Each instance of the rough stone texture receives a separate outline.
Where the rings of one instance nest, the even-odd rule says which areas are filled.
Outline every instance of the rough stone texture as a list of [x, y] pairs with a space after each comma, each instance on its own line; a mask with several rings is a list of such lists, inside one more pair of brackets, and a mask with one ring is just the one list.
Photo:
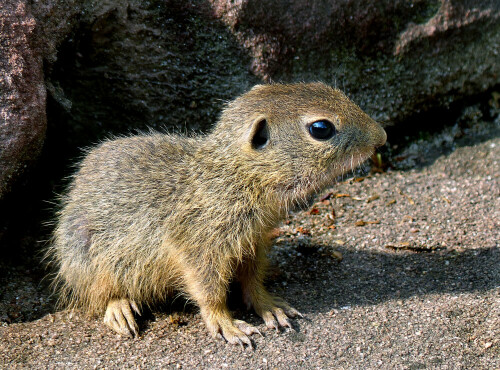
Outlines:
[[249, 59], [223, 24], [212, 16], [210, 7], [204, 1], [182, 1], [178, 0], [162, 1], [108, 1], [85, 1], [77, 26], [60, 46], [56, 61], [50, 64], [47, 79], [51, 97], [48, 108], [49, 125], [53, 130], [58, 146], [67, 147], [71, 155], [75, 155], [74, 148], [102, 139], [104, 135], [163, 127], [179, 131], [208, 129], [213, 124], [224, 101], [232, 98], [259, 81], [247, 68]]
[[500, 82], [500, 1], [443, 0], [439, 1], [421, 0], [410, 1], [400, 0], [346, 0], [338, 1], [316, 0], [309, 1], [293, 0], [272, 1], [264, 0], [251, 1], [211, 0], [217, 15], [221, 17], [252, 56], [252, 70], [264, 79], [281, 80], [304, 80], [318, 79], [329, 82], [346, 90], [352, 98], [377, 119], [399, 121], [422, 110], [449, 103], [492, 87]]
[[22, 171], [28, 163], [36, 159], [42, 145], [46, 129], [46, 120], [45, 109], [46, 93], [42, 70], [42, 60], [41, 56], [34, 47], [35, 33], [35, 21], [24, 1], [2, 1], [0, 9], [0, 199], [5, 195], [14, 180]]

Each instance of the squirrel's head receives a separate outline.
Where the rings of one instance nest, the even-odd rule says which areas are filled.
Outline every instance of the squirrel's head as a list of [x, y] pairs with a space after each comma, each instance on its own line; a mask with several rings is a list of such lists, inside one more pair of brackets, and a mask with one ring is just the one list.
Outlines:
[[280, 84], [258, 85], [248, 92], [227, 105], [212, 135], [230, 152], [237, 156], [242, 169], [254, 185], [259, 181], [270, 191], [274, 189], [282, 196], [293, 201], [304, 199], [328, 185], [338, 176], [355, 167], [372, 155], [376, 147], [384, 145], [386, 141], [386, 134], [383, 128], [338, 90], [321, 83], [298, 83], [296, 84]]

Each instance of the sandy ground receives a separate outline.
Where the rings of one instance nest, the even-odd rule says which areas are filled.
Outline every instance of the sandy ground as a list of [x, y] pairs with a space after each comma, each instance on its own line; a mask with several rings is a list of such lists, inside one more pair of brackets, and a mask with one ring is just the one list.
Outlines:
[[451, 127], [410, 145], [389, 160], [392, 168], [383, 172], [344, 181], [323, 192], [311, 210], [293, 214], [280, 230], [270, 257], [273, 263], [268, 284], [270, 290], [283, 297], [304, 314], [306, 318], [293, 320], [295, 330], [269, 331], [254, 313], [245, 311], [240, 305], [237, 288], [232, 292], [231, 307], [235, 316], [258, 326], [265, 336], [253, 336], [254, 350], [244, 349], [211, 338], [204, 327], [197, 309], [179, 300], [147, 315], [140, 321], [142, 335], [134, 340], [121, 338], [104, 327], [100, 318], [88, 318], [80, 313], [55, 312], [39, 269], [22, 266], [4, 266], [0, 283], [0, 368], [121, 368], [125, 367], [140, 368], [392, 368], [413, 369], [430, 368], [451, 369], [470, 368], [487, 369], [500, 368], [500, 271], [499, 232], [500, 122], [470, 124], [468, 128]]

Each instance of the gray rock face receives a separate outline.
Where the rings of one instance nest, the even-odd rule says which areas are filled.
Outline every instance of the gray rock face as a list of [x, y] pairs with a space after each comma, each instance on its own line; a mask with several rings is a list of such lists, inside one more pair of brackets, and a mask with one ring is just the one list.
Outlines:
[[346, 90], [353, 99], [377, 119], [399, 121], [418, 112], [481, 92], [500, 83], [500, 2], [496, 0], [443, 0], [439, 1], [419, 0], [412, 1], [356, 0], [329, 1], [323, 0], [286, 0], [280, 1], [262, 0], [234, 2], [229, 0], [211, 0], [216, 13], [230, 28], [235, 36], [252, 57], [252, 71], [266, 80], [323, 80]]
[[248, 69], [249, 59], [227, 28], [211, 14], [211, 8], [202, 1], [108, 1], [87, 1], [78, 24], [71, 35], [63, 42], [47, 77], [55, 94], [51, 95], [60, 106], [50, 112], [56, 115], [58, 120], [65, 121], [69, 136], [94, 140], [104, 132], [121, 133], [136, 129], [159, 128], [163, 126], [183, 131], [207, 129], [213, 123], [224, 100], [231, 99], [259, 81]]
[[[207, 130], [215, 120], [224, 102], [259, 82], [268, 81], [322, 80], [343, 89], [375, 119], [399, 122], [418, 112], [482, 92], [500, 83], [500, 3], [495, 0], [413, 0], [343, 0], [339, 1], [303, 0], [152, 0], [148, 1], [132, 0], [8, 0], [0, 9], [1, 126], [0, 131], [0, 199], [18, 170], [35, 158], [43, 141], [47, 108], [49, 131], [54, 139], [47, 145], [60, 148], [62, 155], [76, 155], [75, 149], [103, 138], [106, 134], [165, 127], [177, 130]], [[50, 93], [46, 108], [45, 98], [46, 90]]]

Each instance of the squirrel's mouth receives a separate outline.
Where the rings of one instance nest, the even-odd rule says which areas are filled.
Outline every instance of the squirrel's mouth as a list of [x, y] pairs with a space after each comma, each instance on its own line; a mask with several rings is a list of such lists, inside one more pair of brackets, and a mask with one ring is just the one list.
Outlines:
[[277, 190], [281, 193], [284, 198], [288, 198], [297, 201], [302, 201], [312, 196], [325, 188], [334, 184], [336, 179], [347, 172], [352, 170], [368, 159], [373, 154], [374, 149], [369, 150], [359, 151], [346, 156], [344, 160], [338, 161], [338, 159], [332, 162], [328, 169], [322, 173], [312, 173], [298, 177], [289, 183], [278, 186]]
[[315, 194], [327, 187], [333, 185], [338, 177], [355, 168], [361, 164], [373, 154], [374, 149], [369, 150], [358, 151], [349, 155], [346, 154], [346, 158], [340, 161], [336, 160], [331, 163], [327, 170], [321, 173], [311, 173], [294, 178], [293, 181], [286, 184], [282, 184], [277, 187], [278, 193], [282, 195], [282, 199], [288, 199], [295, 203], [308, 203], [308, 199]]
[[347, 155], [347, 158], [339, 164], [334, 166], [334, 172], [336, 173], [335, 177], [345, 174], [348, 171], [353, 170], [369, 158], [373, 154], [375, 149], [370, 149], [372, 150], [367, 150], [355, 153], [351, 153], [351, 155]]

